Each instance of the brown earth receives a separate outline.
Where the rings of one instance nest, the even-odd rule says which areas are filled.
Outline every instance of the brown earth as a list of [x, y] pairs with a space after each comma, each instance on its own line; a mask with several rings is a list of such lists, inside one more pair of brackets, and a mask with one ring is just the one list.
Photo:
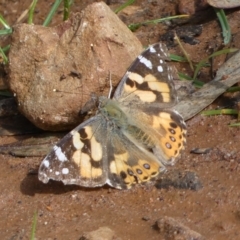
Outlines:
[[[121, 191], [107, 187], [92, 189], [86, 189], [75, 186], [66, 186], [57, 182], [51, 182], [46, 185], [38, 181], [37, 174], [28, 174], [38, 168], [42, 158], [25, 157], [19, 158], [8, 155], [1, 155], [0, 168], [0, 239], [29, 239], [34, 214], [37, 210], [37, 220], [36, 239], [80, 239], [84, 232], [92, 231], [105, 226], [109, 227], [114, 231], [116, 236], [122, 239], [167, 239], [156, 230], [155, 223], [158, 219], [164, 216], [171, 217], [199, 233], [207, 239], [221, 240], [230, 239], [240, 239], [240, 189], [239, 185], [240, 179], [239, 169], [240, 155], [239, 145], [240, 141], [240, 129], [228, 127], [229, 123], [236, 121], [234, 116], [221, 116], [207, 117], [199, 115], [188, 121], [187, 147], [173, 169], [190, 170], [195, 172], [201, 180], [203, 188], [197, 191], [171, 188], [167, 189], [157, 189], [151, 184], [144, 186], [137, 186], [129, 190]], [[210, 8], [206, 8], [202, 11], [192, 10], [195, 14], [186, 26], [202, 24], [202, 33], [198, 36], [193, 36], [190, 41], [197, 40], [198, 44], [183, 43], [184, 47], [192, 59], [197, 62], [222, 47], [221, 29], [218, 24], [214, 11]], [[141, 0], [133, 4], [138, 8], [133, 8], [120, 14], [121, 19], [128, 23], [139, 22], [177, 14], [177, 1], [149, 1]], [[161, 35], [182, 24], [176, 21], [172, 23], [142, 26], [135, 33], [144, 46], [159, 41]], [[7, 20], [9, 24], [13, 25], [21, 14], [29, 5], [31, 1], [0, 1], [0, 12]], [[238, 8], [227, 12], [233, 35], [231, 46], [239, 47], [240, 43], [239, 24], [240, 12]], [[51, 5], [45, 1], [38, 1], [34, 20], [35, 24], [41, 24]], [[207, 108], [228, 107], [234, 105], [238, 100], [238, 95], [234, 98], [227, 102], [222, 98]], [[199, 79], [207, 81], [212, 79], [211, 71], [207, 68], [202, 70]], [[191, 149], [196, 148], [211, 148], [210, 152], [198, 155], [190, 153]], [[92, 1], [84, 1], [84, 3], [75, 3], [72, 7], [73, 12], [79, 11]], [[22, 138], [18, 137], [1, 137], [0, 144], [13, 142]], [[221, 57], [214, 60], [213, 65], [213, 73], [225, 59]], [[171, 44], [168, 38], [167, 45], [171, 48], [171, 52], [181, 54], [179, 47]], [[178, 64], [178, 70], [187, 73], [191, 73], [187, 64], [183, 65]], [[53, 26], [61, 21], [61, 10], [52, 21]], [[6, 43], [10, 39], [2, 39], [2, 46]], [[113, 1], [112, 9], [120, 4]]]

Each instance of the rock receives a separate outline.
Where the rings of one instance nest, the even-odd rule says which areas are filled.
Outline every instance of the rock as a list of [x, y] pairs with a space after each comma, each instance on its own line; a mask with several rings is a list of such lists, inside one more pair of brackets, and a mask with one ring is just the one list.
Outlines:
[[212, 148], [194, 148], [190, 150], [190, 153], [199, 154], [206, 154], [211, 152]]
[[45, 27], [36, 25], [20, 24], [15, 26], [12, 36], [11, 48], [9, 54], [9, 65], [7, 69], [9, 77], [8, 84], [17, 101], [20, 112], [39, 128], [46, 130], [58, 131], [71, 129], [79, 124], [83, 120], [83, 116], [79, 116], [80, 109], [91, 99], [92, 92], [96, 95], [108, 95], [110, 83], [109, 76], [111, 72], [111, 81], [114, 87], [116, 86], [129, 66], [142, 50], [142, 45], [129, 29], [124, 25], [105, 3], [100, 2], [91, 4], [83, 11], [72, 16], [72, 18], [56, 27]]
[[159, 179], [157, 179], [155, 186], [160, 189], [161, 188], [168, 188], [171, 186], [176, 188], [185, 189], [198, 190], [202, 188], [202, 186], [201, 182], [199, 178], [195, 172], [187, 171], [181, 171], [176, 169], [176, 170], [171, 171], [167, 172], [166, 173], [161, 175]]
[[240, 5], [240, 4], [239, 0], [226, 0], [228, 1], [207, 0], [208, 4], [214, 7], [219, 8], [227, 8], [225, 9], [239, 7]]
[[80, 237], [80, 240], [121, 240], [120, 238], [116, 237], [115, 232], [109, 228], [107, 227], [101, 227], [97, 229], [97, 230], [82, 234], [84, 235]]
[[163, 235], [165, 240], [204, 240], [204, 237], [200, 234], [192, 230], [178, 221], [170, 217], [167, 217], [165, 216], [156, 221], [156, 225], [159, 230], [159, 232]]
[[204, 10], [204, 9], [208, 7], [206, 0], [198, 1], [200, 0], [180, 0], [178, 4], [178, 10], [180, 14], [184, 14], [193, 15], [198, 11]]

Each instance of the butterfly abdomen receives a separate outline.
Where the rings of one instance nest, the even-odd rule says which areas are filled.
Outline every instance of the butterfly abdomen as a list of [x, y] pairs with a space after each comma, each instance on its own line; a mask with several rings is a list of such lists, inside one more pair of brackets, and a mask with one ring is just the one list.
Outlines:
[[127, 129], [128, 134], [130, 134], [132, 136], [145, 147], [148, 149], [150, 149], [154, 148], [155, 145], [153, 140], [152, 139], [148, 134], [138, 127], [133, 125], [128, 125], [126, 131]]

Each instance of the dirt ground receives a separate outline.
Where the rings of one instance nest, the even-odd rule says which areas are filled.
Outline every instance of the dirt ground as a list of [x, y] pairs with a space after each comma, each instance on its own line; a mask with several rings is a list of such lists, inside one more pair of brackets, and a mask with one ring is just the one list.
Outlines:
[[[38, 181], [37, 175], [29, 173], [36, 171], [42, 159], [35, 157], [18, 158], [8, 155], [0, 155], [0, 239], [29, 239], [34, 214], [37, 210], [37, 220], [36, 239], [80, 239], [84, 232], [92, 231], [105, 226], [111, 228], [115, 233], [115, 239], [181, 239], [164, 237], [155, 227], [155, 222], [164, 216], [171, 217], [200, 234], [207, 239], [219, 240], [234, 239], [240, 239], [240, 170], [239, 166], [240, 160], [240, 129], [227, 126], [229, 123], [237, 121], [234, 116], [217, 116], [207, 117], [199, 114], [188, 121], [187, 146], [181, 157], [172, 169], [188, 170], [196, 173], [200, 179], [203, 186], [200, 190], [177, 189], [172, 187], [165, 189], [157, 189], [153, 183], [143, 186], [137, 186], [129, 190], [118, 190], [107, 187], [92, 189], [87, 189], [75, 186], [65, 186], [61, 183], [51, 181], [46, 185]], [[209, 7], [204, 9], [190, 9], [192, 13], [196, 11], [191, 20], [185, 23], [184, 26], [193, 26], [194, 30], [199, 29], [199, 24], [203, 32], [187, 33], [187, 36], [193, 35], [190, 39], [183, 35], [182, 40], [184, 47], [193, 61], [197, 62], [213, 52], [222, 48], [222, 41], [221, 30], [213, 10]], [[119, 14], [121, 19], [128, 24], [177, 14], [191, 6], [190, 1], [172, 1], [153, 1], [139, 0], [133, 4], [138, 7], [137, 12], [132, 9]], [[171, 29], [179, 28], [184, 23], [175, 21], [162, 24], [141, 26], [135, 33], [144, 46], [159, 41], [163, 35]], [[13, 25], [21, 14], [30, 4], [30, 0], [12, 1], [0, 1], [0, 13], [5, 17], [9, 24]], [[227, 11], [229, 21], [233, 36], [230, 47], [240, 47], [240, 33], [239, 29], [240, 15], [240, 9], [233, 9]], [[35, 24], [41, 24], [49, 9], [51, 4], [46, 1], [37, 2], [36, 14], [34, 20]], [[214, 60], [212, 71], [207, 68], [202, 70], [199, 79], [207, 82], [212, 79], [212, 75], [226, 58], [222, 56]], [[235, 107], [239, 96], [235, 95], [235, 98], [227, 102], [221, 97], [207, 109]], [[73, 12], [79, 11], [93, 1], [76, 1], [71, 8]], [[172, 53], [182, 55], [178, 46], [174, 45], [168, 37], [166, 44]], [[16, 141], [21, 137], [1, 136], [0, 144], [3, 144]], [[193, 148], [211, 148], [207, 154], [196, 154], [190, 153]], [[190, 74], [191, 74], [188, 64], [177, 64], [178, 70]], [[58, 13], [51, 24], [55, 25], [61, 21], [62, 11]], [[109, 1], [111, 8], [115, 9], [122, 1]], [[5, 38], [1, 40], [2, 46], [10, 40]]]

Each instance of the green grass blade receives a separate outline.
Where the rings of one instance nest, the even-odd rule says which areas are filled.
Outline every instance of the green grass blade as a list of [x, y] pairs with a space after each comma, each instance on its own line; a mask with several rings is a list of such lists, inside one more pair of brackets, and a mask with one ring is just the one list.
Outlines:
[[10, 29], [12, 28], [8, 25], [6, 21], [0, 13], [0, 22], [4, 27], [6, 29]]
[[118, 13], [128, 6], [134, 3], [136, 1], [134, 0], [128, 0], [127, 2], [123, 4], [114, 11], [116, 14]]
[[5, 29], [0, 30], [0, 35], [5, 35], [13, 33], [12, 32], [12, 28], [8, 25], [6, 21], [0, 13], [0, 22], [4, 27]]
[[3, 63], [6, 64], [8, 63], [8, 59], [1, 47], [0, 48], [0, 54], [3, 59]]
[[219, 51], [214, 52], [214, 53], [209, 56], [208, 57], [207, 59], [218, 56], [219, 55], [231, 53], [233, 53], [239, 50], [240, 49], [234, 48], [226, 48], [228, 49], [223, 49]]
[[234, 109], [221, 109], [217, 110], [210, 110], [204, 111], [200, 114], [207, 116], [218, 115], [237, 115], [238, 113], [238, 111]]
[[157, 19], [153, 20], [149, 20], [142, 23], [143, 24], [155, 24], [165, 21], [167, 21], [178, 18], [185, 18], [190, 16], [188, 15], [174, 15], [176, 16], [171, 16], [164, 18]]
[[236, 87], [230, 87], [229, 90], [228, 88], [226, 92], [236, 92], [240, 91], [240, 87], [238, 86], [234, 86]]
[[62, 1], [63, 0], [56, 0], [53, 5], [48, 15], [43, 24], [43, 26], [48, 26], [52, 19], [54, 15]]
[[35, 236], [37, 221], [37, 211], [35, 211], [33, 219], [32, 227], [31, 231], [31, 235], [30, 240], [35, 240]]
[[178, 18], [185, 18], [190, 16], [188, 15], [174, 15], [176, 16], [171, 16], [164, 18], [157, 19], [153, 20], [149, 20], [141, 23], [129, 24], [128, 27], [131, 31], [135, 31], [136, 30], [142, 25], [152, 24], [156, 24], [162, 22], [167, 21]]
[[1, 37], [3, 35], [11, 34], [12, 33], [12, 29], [2, 29], [1, 31], [0, 29], [0, 33]]
[[192, 81], [193, 80], [190, 76], [185, 74], [186, 73], [179, 72], [178, 73], [180, 80], [187, 80]]
[[37, 2], [37, 0], [33, 0], [33, 1], [29, 10], [28, 24], [32, 24], [33, 22], [33, 16], [34, 12]]
[[171, 61], [180, 62], [187, 62], [187, 59], [184, 57], [178, 55], [172, 54], [170, 54], [170, 57]]
[[142, 24], [143, 23], [137, 23], [135, 24], [129, 24], [128, 27], [132, 32], [136, 31]]
[[214, 8], [216, 14], [220, 23], [222, 30], [222, 31], [224, 42], [225, 45], [229, 43], [231, 39], [231, 30], [226, 17], [225, 13], [223, 9]]
[[204, 84], [205, 83], [201, 81], [196, 79], [195, 80], [191, 77], [183, 73], [179, 72], [178, 73], [180, 80], [185, 80], [192, 81], [192, 83], [196, 86], [194, 87], [201, 88]]
[[10, 47], [10, 44], [2, 48], [2, 50], [4, 53], [9, 51]]
[[64, 14], [63, 19], [64, 21], [68, 19], [70, 14], [70, 10], [71, 2], [68, 0], [64, 0]]
[[240, 123], [238, 122], [239, 123], [234, 123], [228, 125], [231, 127], [240, 127]]

